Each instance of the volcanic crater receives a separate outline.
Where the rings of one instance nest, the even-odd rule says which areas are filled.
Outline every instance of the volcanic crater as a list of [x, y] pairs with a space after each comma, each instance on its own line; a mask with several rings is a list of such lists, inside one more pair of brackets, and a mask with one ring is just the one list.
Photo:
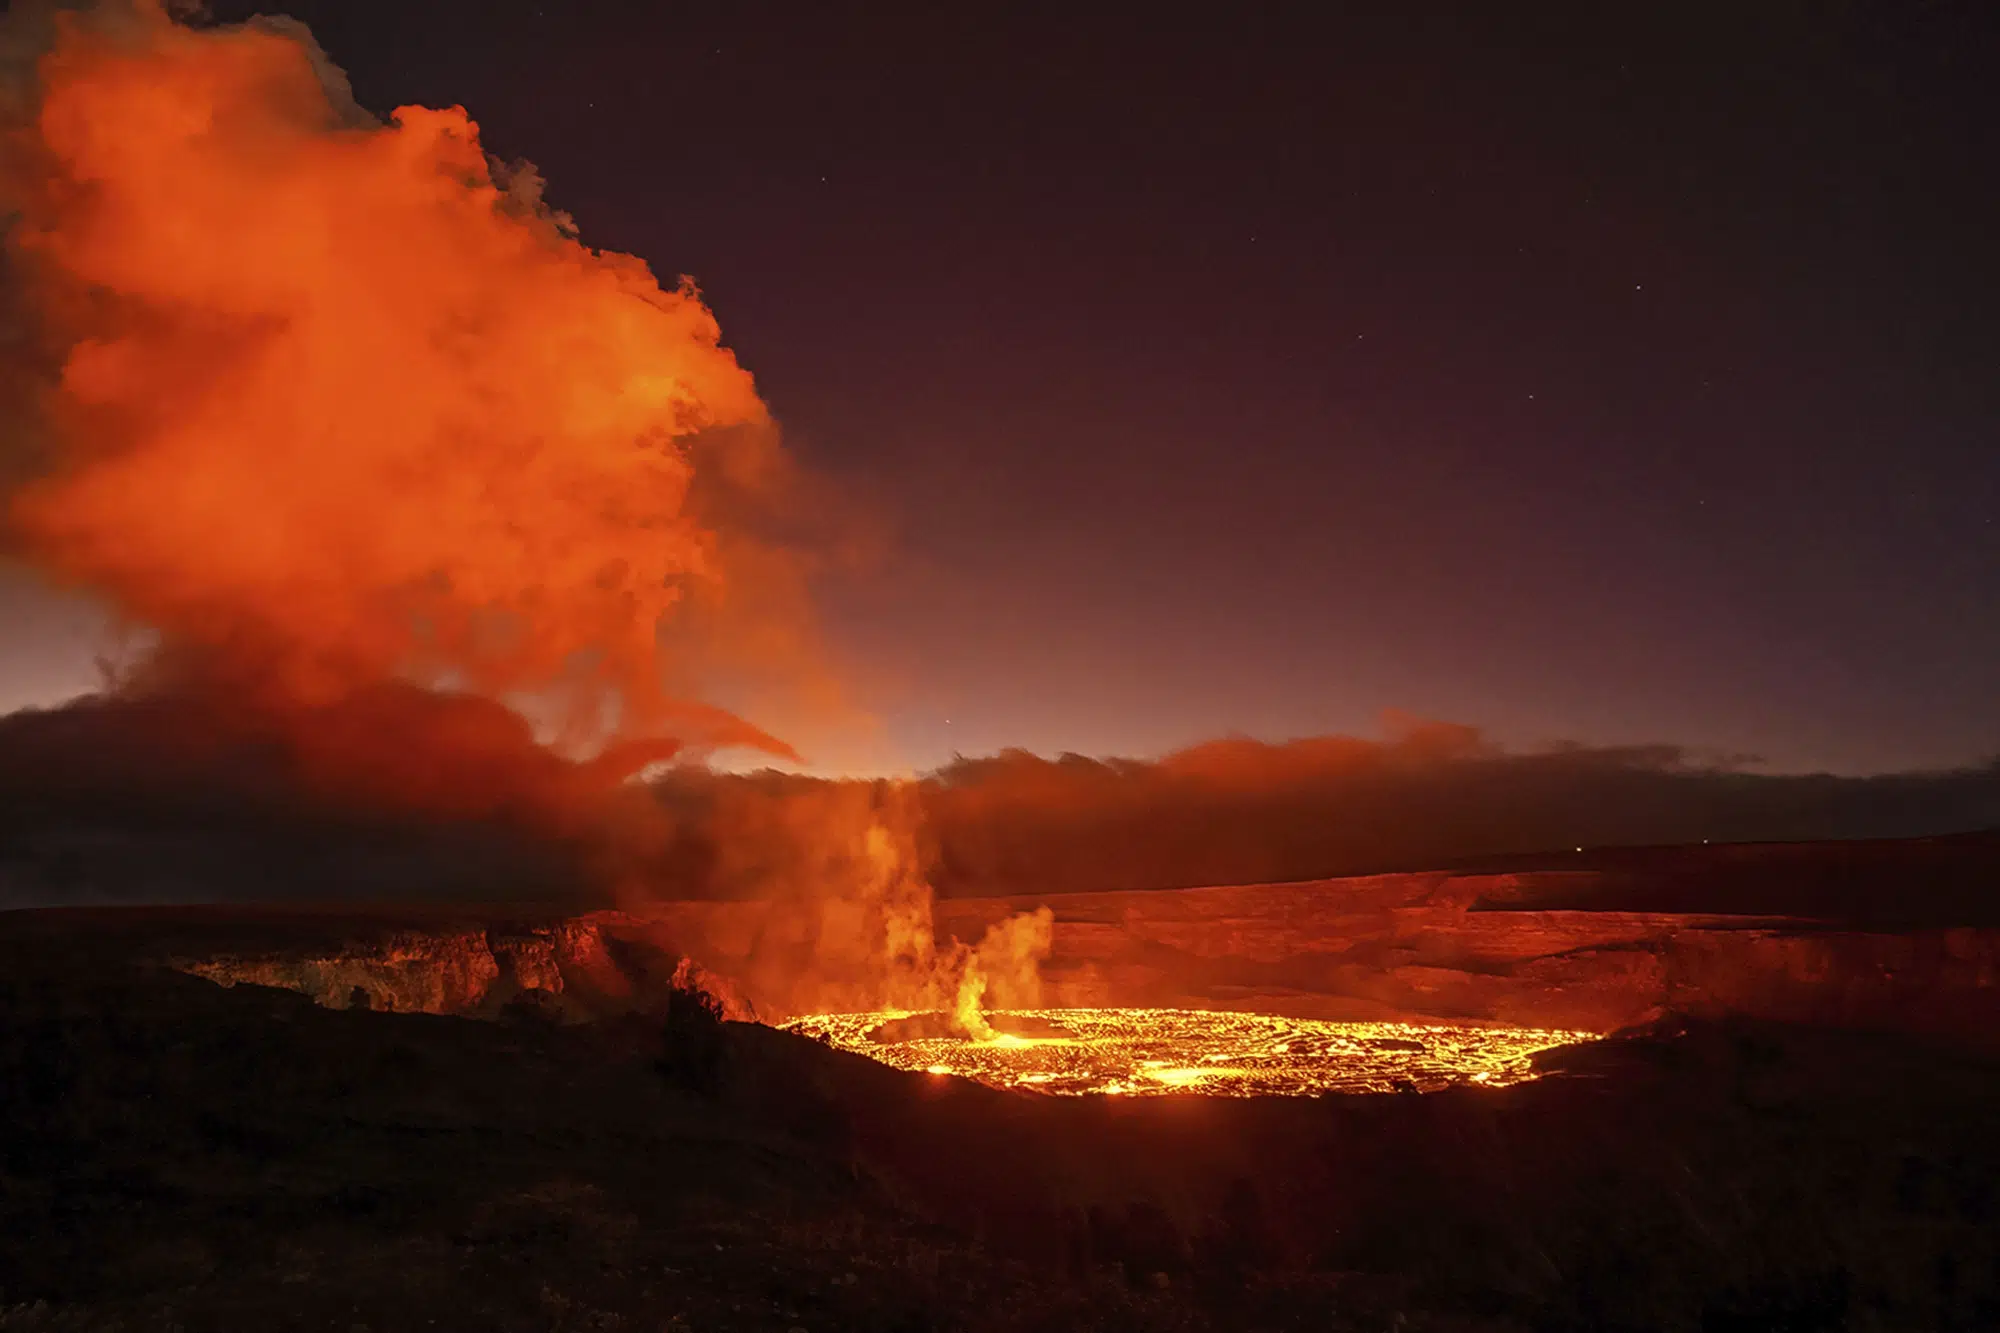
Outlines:
[[[707, 1328], [1689, 1328], [1979, 1327], [2000, 1309], [2000, 1258], [1991, 1247], [2000, 1169], [1987, 1128], [2000, 1110], [1995, 928], [1963, 889], [1990, 881], [1990, 838], [1901, 845], [1658, 851], [1616, 867], [1494, 868], [1267, 886], [1055, 896], [1042, 1006], [985, 1011], [983, 1034], [939, 1012], [795, 1015], [736, 970], [760, 935], [798, 928], [760, 903], [670, 903], [643, 912], [237, 907], [24, 911], [0, 916], [0, 1107], [8, 1115], [0, 1225], [34, 1241], [0, 1256], [7, 1317], [29, 1327], [322, 1327], [336, 1305], [343, 1324], [603, 1329], [667, 1315]], [[1799, 881], [1871, 858], [1898, 866], [1900, 922], [1786, 912]], [[936, 928], [963, 938], [1024, 906], [1011, 898], [942, 901]], [[1758, 915], [1708, 911], [1746, 862], [1765, 886]]]

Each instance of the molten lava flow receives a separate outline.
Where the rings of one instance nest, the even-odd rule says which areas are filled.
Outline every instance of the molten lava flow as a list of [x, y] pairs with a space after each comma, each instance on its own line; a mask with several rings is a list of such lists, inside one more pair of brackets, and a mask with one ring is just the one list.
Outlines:
[[1063, 1094], [1163, 1095], [1181, 1093], [1247, 1096], [1437, 1090], [1459, 1084], [1499, 1087], [1536, 1077], [1530, 1058], [1537, 1051], [1595, 1039], [1595, 1034], [1573, 1031], [1384, 1023], [1340, 1023], [1218, 1011], [1159, 1009], [990, 1010], [969, 1030], [942, 1013], [917, 1015], [897, 1011], [817, 1015], [796, 1019], [782, 1026], [901, 1069], [967, 1077], [991, 1086]]

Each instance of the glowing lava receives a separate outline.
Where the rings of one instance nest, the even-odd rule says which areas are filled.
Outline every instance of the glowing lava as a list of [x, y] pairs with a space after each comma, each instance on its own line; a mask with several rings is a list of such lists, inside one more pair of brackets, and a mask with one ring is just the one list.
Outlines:
[[996, 1034], [987, 1040], [968, 1037], [946, 1015], [887, 1012], [812, 1015], [781, 1026], [904, 1070], [957, 1075], [994, 1086], [1057, 1094], [1290, 1096], [1411, 1090], [1426, 1092], [1462, 1084], [1497, 1087], [1535, 1078], [1531, 1057], [1537, 1051], [1596, 1039], [1588, 1032], [1514, 1028], [1320, 1021], [1221, 1011], [1160, 1009], [995, 1010], [984, 1015]]

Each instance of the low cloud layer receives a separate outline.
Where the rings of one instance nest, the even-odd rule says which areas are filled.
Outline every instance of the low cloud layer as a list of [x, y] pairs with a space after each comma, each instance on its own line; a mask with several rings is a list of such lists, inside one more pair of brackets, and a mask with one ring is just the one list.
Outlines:
[[[226, 711], [180, 700], [98, 698], [0, 717], [0, 902], [13, 906], [75, 901], [300, 899], [547, 900], [581, 905], [689, 898], [883, 898], [852, 892], [868, 828], [894, 827], [897, 882], [958, 896], [1265, 882], [1449, 866], [1505, 857], [1617, 846], [1906, 837], [2000, 827], [2000, 766], [1867, 777], [1768, 775], [1698, 760], [1672, 746], [1505, 752], [1469, 728], [1418, 724], [1385, 741], [1326, 736], [1277, 746], [1231, 738], [1150, 761], [1044, 758], [1021, 751], [959, 761], [911, 786], [678, 767], [650, 785], [606, 784], [601, 773], [542, 750], [537, 768], [504, 767], [510, 788], [487, 776], [466, 788], [477, 798], [454, 804], [455, 765], [488, 731], [511, 752], [514, 715], [471, 697], [441, 713], [433, 696], [406, 717], [389, 691], [360, 713], [326, 719], [330, 731], [388, 727], [404, 740], [401, 782], [426, 788], [423, 801], [334, 801], [270, 738], [229, 728]], [[432, 764], [418, 729], [449, 720], [455, 735]], [[573, 812], [559, 827], [545, 818], [552, 803]]]
[[[1275, 746], [1245, 739], [1218, 740], [1151, 761], [1038, 756], [1019, 750], [954, 763], [923, 781], [924, 845], [935, 887], [953, 896], [1177, 887], [1290, 880], [1439, 867], [1485, 858], [1603, 846], [1915, 836], [2000, 826], [2000, 764], [1954, 772], [1852, 777], [1766, 775], [1701, 759], [1675, 747], [1571, 747], [1511, 754], [1464, 726], [1409, 722], [1387, 741], [1325, 736]], [[680, 868], [702, 892], [732, 897], [748, 888], [723, 848], [705, 846], [705, 810], [763, 802], [775, 811], [814, 785], [775, 774], [725, 779], [685, 770], [662, 785], [663, 798], [681, 813]]]

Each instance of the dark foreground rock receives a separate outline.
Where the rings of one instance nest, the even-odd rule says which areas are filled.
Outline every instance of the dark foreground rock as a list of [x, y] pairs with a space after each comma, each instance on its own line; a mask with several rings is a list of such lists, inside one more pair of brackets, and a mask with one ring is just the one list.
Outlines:
[[1733, 1021], [1659, 1030], [1572, 1051], [1548, 1078], [1509, 1090], [1312, 1101], [1044, 1099], [895, 1071], [751, 1024], [724, 1024], [712, 1081], [663, 1078], [665, 1024], [643, 1014], [566, 1024], [517, 1004], [496, 1020], [323, 1007], [290, 990], [218, 985], [69, 937], [0, 952], [0, 1329], [688, 1329], [1980, 1329], [2000, 1322], [2000, 1065], [1900, 1036]]

